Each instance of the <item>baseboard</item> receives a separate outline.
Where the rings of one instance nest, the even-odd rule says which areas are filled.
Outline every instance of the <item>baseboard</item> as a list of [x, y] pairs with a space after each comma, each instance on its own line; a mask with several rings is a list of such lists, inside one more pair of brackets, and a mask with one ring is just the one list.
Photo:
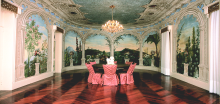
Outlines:
[[208, 82], [204, 82], [192, 77], [186, 76], [182, 74], [176, 73], [172, 73], [171, 76], [175, 78], [183, 81], [191, 84], [206, 90], [209, 90], [209, 83]]
[[74, 70], [82, 69], [86, 69], [88, 68], [84, 65], [80, 65], [78, 66], [70, 66], [62, 68], [62, 72]]
[[147, 70], [157, 71], [158, 72], [160, 68], [159, 67], [149, 66], [144, 66], [138, 65], [134, 68], [136, 69], [140, 69]]
[[29, 77], [19, 81], [13, 83], [13, 89], [12, 90], [19, 88], [32, 83], [45, 79], [49, 77], [53, 76], [53, 72], [48, 72], [44, 73], [34, 76]]

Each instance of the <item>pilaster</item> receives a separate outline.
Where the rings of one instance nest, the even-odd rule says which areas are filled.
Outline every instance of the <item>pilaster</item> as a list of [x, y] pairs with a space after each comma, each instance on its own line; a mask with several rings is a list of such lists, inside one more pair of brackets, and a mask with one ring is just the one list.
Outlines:
[[85, 65], [85, 41], [82, 41], [82, 54], [81, 65]]
[[35, 76], [39, 74], [39, 64], [41, 63], [35, 63]]
[[114, 42], [112, 40], [110, 44], [111, 44], [111, 49], [110, 52], [111, 50], [110, 54], [111, 52], [110, 56], [113, 57], [114, 57]]
[[140, 51], [139, 60], [139, 65], [143, 65], [143, 51], [142, 53], [143, 49], [142, 46], [142, 42], [139, 43], [140, 47], [139, 45], [140, 49], [139, 47]]

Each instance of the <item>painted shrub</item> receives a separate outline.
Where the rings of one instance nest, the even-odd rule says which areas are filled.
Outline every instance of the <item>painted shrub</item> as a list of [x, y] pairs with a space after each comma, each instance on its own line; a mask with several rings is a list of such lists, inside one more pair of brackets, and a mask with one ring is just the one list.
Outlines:
[[114, 42], [114, 57], [118, 64], [119, 63], [125, 63], [124, 60], [125, 58], [129, 58], [129, 62], [130, 61], [137, 63], [138, 66], [139, 62], [139, 47], [138, 43], [139, 41], [136, 36], [129, 34], [126, 34], [122, 35], [116, 38], [116, 40]]
[[177, 72], [183, 74], [184, 72], [184, 63], [189, 64], [188, 69], [188, 75], [194, 77], [198, 77], [199, 73], [199, 67], [198, 67], [200, 60], [200, 46], [199, 48], [200, 41], [199, 37], [200, 37], [199, 27], [199, 23], [198, 23], [196, 18], [191, 15], [187, 15], [181, 20], [179, 26], [178, 24], [177, 35], [177, 46], [176, 50], [177, 56], [176, 55], [177, 65]]
[[73, 65], [81, 65], [82, 52], [81, 45], [82, 47], [82, 42], [80, 37], [77, 33], [73, 31], [70, 31], [66, 33], [65, 40], [65, 47], [64, 54], [65, 66], [70, 66], [70, 59], [73, 59]]
[[[160, 38], [158, 33], [154, 31], [155, 32], [151, 32], [145, 36], [144, 40], [143, 41], [143, 65], [145, 66], [149, 66], [155, 65], [153, 66], [159, 67], [160, 57]], [[151, 64], [153, 61], [154, 63], [151, 65]]]
[[31, 15], [33, 16], [29, 17], [29, 22], [26, 23], [25, 40], [25, 63], [24, 61], [25, 67], [25, 77], [33, 76], [35, 73], [35, 63], [40, 63], [39, 70], [40, 73], [46, 72], [47, 70], [47, 60], [48, 52], [47, 54], [48, 46], [48, 32], [46, 28], [46, 25], [44, 21], [41, 17], [42, 16], [36, 15]]
[[93, 59], [98, 58], [100, 59], [100, 63], [106, 63], [106, 57], [110, 57], [110, 43], [109, 39], [105, 36], [99, 34], [95, 34], [90, 36], [86, 39], [85, 48], [85, 54], [86, 62], [91, 62], [96, 60]]

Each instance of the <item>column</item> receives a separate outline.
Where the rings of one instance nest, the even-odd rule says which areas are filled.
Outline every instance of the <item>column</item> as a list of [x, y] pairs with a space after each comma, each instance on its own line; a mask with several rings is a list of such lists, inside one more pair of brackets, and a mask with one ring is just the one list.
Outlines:
[[184, 65], [184, 75], [187, 76], [188, 76], [188, 68], [189, 64], [185, 63], [183, 63]]
[[47, 59], [48, 57], [47, 64], [47, 72], [51, 72], [52, 67], [53, 69], [52, 58], [52, 38], [51, 40], [52, 35], [51, 37], [52, 33], [50, 31], [48, 34], [48, 54]]
[[68, 60], [70, 60], [70, 66], [73, 66], [73, 59], [72, 58]]
[[151, 60], [151, 66], [154, 66], [154, 61], [156, 60], [152, 59]]
[[24, 76], [25, 70], [24, 72], [25, 68], [24, 59], [23, 57], [25, 48], [25, 42], [24, 44], [25, 40], [25, 34], [26, 36], [25, 31], [26, 27], [24, 24], [21, 29], [21, 48], [20, 46], [21, 52], [21, 56], [20, 54], [21, 58], [21, 64], [20, 62], [19, 66], [21, 70], [20, 71], [20, 75], [19, 79], [21, 80], [21, 79], [25, 78], [25, 74]]
[[98, 58], [96, 58], [94, 59], [97, 64], [99, 64], [99, 60], [101, 59]]
[[39, 64], [41, 63], [35, 63], [35, 76], [39, 74]]
[[110, 51], [110, 56], [114, 57], [114, 42], [111, 41], [111, 51], [110, 49], [111, 53]]
[[63, 41], [62, 37], [63, 37], [61, 32], [56, 31], [55, 34], [55, 38], [56, 44], [55, 48], [56, 46], [55, 51], [55, 72], [57, 73], [61, 73], [62, 71], [62, 39]]
[[139, 65], [143, 65], [143, 54], [142, 50], [143, 52], [142, 46], [142, 42], [138, 43], [140, 44], [140, 48], [139, 61]]
[[[16, 42], [17, 18], [20, 10], [19, 8], [17, 13], [16, 13], [9, 10], [5, 7], [3, 8], [1, 4], [0, 11], [0, 32], [0, 50], [1, 48], [0, 55], [0, 90], [12, 90], [13, 88], [13, 84], [15, 81], [15, 66], [16, 48]], [[4, 1], [7, 2], [9, 1]]]
[[82, 54], [81, 65], [85, 65], [85, 41], [82, 41]]
[[173, 62], [174, 67], [173, 68], [173, 72], [176, 73], [177, 73], [177, 62], [175, 62], [177, 61]]
[[[64, 54], [65, 46], [65, 35], [63, 35], [62, 42], [62, 68], [66, 67], [65, 66]], [[63, 32], [63, 34], [64, 34], [64, 33]]]
[[204, 67], [204, 71], [205, 77], [204, 75], [204, 79], [207, 83], [209, 80], [209, 66], [205, 66], [207, 67]]
[[52, 28], [51, 39], [48, 40], [52, 40], [47, 43], [51, 44], [48, 46], [50, 46], [49, 50], [49, 54], [50, 52], [51, 54], [48, 59], [50, 60], [50, 64], [49, 62], [50, 66], [49, 70], [48, 68], [47, 71], [48, 72], [53, 72], [53, 68], [54, 62], [53, 64], [54, 60], [53, 62], [54, 58], [53, 55], [54, 57], [54, 50], [53, 52], [54, 48], [54, 40], [55, 32], [57, 28], [57, 26], [56, 25], [52, 25]]
[[198, 79], [203, 80], [204, 80], [204, 74], [203, 76], [204, 70], [203, 66], [204, 67], [203, 65], [198, 65], [199, 69], [199, 75]]

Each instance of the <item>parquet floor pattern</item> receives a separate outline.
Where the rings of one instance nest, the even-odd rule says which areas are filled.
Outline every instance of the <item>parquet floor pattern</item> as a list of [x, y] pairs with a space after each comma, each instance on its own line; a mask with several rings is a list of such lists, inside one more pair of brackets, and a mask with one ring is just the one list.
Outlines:
[[76, 70], [65, 72], [61, 74], [54, 74], [54, 76], [40, 81], [23, 87], [12, 91], [0, 91], [0, 104], [220, 104], [220, 96], [213, 94], [211, 94], [207, 91], [187, 83], [171, 77], [162, 75], [158, 72], [151, 71], [147, 70], [135, 70], [133, 74], [135, 83], [128, 85], [108, 86], [94, 85], [87, 83], [88, 73], [87, 69], [82, 69], [80, 70]]

